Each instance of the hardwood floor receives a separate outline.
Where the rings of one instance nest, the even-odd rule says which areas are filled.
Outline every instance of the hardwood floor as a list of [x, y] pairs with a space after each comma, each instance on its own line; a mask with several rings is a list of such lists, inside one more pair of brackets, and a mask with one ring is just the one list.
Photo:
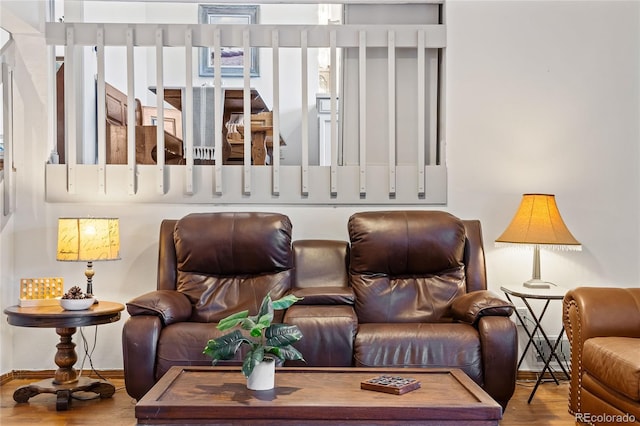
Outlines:
[[531, 381], [518, 381], [514, 395], [510, 401], [500, 423], [501, 426], [519, 426], [523, 425], [540, 426], [572, 426], [576, 424], [573, 417], [568, 411], [568, 400], [569, 382], [566, 380], [557, 385], [552, 382], [544, 383], [539, 386], [533, 399], [529, 405], [527, 401], [532, 390], [535, 382]]
[[[17, 388], [41, 379], [14, 379], [0, 386], [0, 425], [4, 426], [41, 424], [45, 425], [122, 426], [131, 426], [136, 425], [134, 410], [136, 401], [128, 396], [124, 387], [124, 381], [120, 375], [114, 378], [106, 377], [117, 389], [112, 398], [92, 400], [73, 399], [69, 411], [56, 411], [56, 397], [52, 394], [42, 394], [32, 397], [27, 403], [17, 404], [13, 399], [13, 392]], [[518, 381], [515, 393], [509, 404], [501, 422], [500, 426], [574, 426], [574, 420], [567, 410], [568, 381], [561, 382], [559, 386], [550, 382], [540, 386], [531, 404], [526, 404], [534, 383], [527, 381]]]

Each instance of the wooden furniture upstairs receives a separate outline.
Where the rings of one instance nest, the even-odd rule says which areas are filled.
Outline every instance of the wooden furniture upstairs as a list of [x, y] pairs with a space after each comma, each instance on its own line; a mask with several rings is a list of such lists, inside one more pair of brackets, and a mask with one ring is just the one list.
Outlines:
[[[256, 89], [251, 89], [251, 156], [253, 165], [267, 165], [267, 159], [272, 157], [273, 139], [273, 115]], [[223, 131], [224, 138], [229, 142], [232, 151], [224, 164], [244, 164], [244, 152], [243, 89], [224, 89], [224, 108], [223, 121], [225, 125]], [[231, 126], [235, 127], [236, 132], [228, 132]], [[286, 145], [283, 141], [280, 137], [280, 145]], [[273, 164], [272, 159], [268, 164]]]
[[[127, 95], [116, 88], [107, 83], [105, 87], [106, 93], [107, 149], [107, 164], [127, 164], [127, 143], [128, 139], [127, 122]], [[136, 145], [136, 164], [155, 164], [157, 160], [156, 148], [157, 142], [157, 109], [153, 107], [142, 107], [140, 101], [136, 98], [136, 121], [135, 125]], [[165, 164], [182, 164], [184, 155], [183, 150], [181, 116], [173, 110], [165, 109]]]
[[[269, 111], [251, 114], [251, 154], [252, 164], [259, 165], [273, 164], [273, 114]], [[232, 113], [229, 120], [225, 122], [225, 127], [226, 139], [229, 143], [231, 148], [231, 154], [227, 160], [227, 164], [244, 164], [244, 115], [241, 113]], [[280, 143], [284, 146], [284, 142], [281, 138]]]
[[[127, 153], [128, 99], [127, 95], [112, 85], [105, 83], [106, 159], [106, 164], [127, 164]], [[157, 128], [153, 119], [157, 116], [155, 107], [143, 107], [140, 100], [135, 98], [136, 164], [156, 164]], [[165, 164], [179, 164], [183, 162], [183, 151], [181, 114], [171, 109], [165, 109]], [[57, 139], [57, 149], [60, 163], [66, 163], [65, 143], [64, 84], [64, 63], [57, 72], [56, 81]]]
[[[244, 108], [243, 89], [229, 88], [223, 88], [224, 105], [223, 118], [223, 164], [244, 164], [244, 124], [242, 118]], [[272, 156], [273, 136], [273, 115], [256, 89], [252, 89], [250, 94], [251, 114], [252, 147], [251, 151], [252, 164], [257, 165], [269, 164], [268, 159]], [[213, 101], [214, 88], [209, 86], [194, 88], [194, 122], [194, 145], [214, 146], [213, 107], [204, 103]], [[164, 88], [164, 100], [178, 110], [183, 112], [184, 88]], [[280, 145], [285, 145], [284, 140], [280, 137]], [[150, 90], [155, 93], [155, 88], [151, 86]]]

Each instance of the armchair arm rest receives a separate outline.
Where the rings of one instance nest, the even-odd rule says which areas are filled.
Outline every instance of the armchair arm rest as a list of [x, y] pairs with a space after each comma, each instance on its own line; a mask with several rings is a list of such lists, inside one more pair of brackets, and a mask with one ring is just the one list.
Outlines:
[[136, 400], [140, 400], [156, 382], [155, 371], [158, 341], [162, 328], [162, 323], [160, 317], [153, 315], [139, 315], [128, 319], [124, 325], [122, 335], [123, 356], [125, 385], [127, 393]]
[[508, 317], [512, 315], [514, 311], [514, 306], [509, 302], [502, 299], [494, 293], [488, 290], [481, 290], [468, 293], [455, 299], [451, 306], [453, 318], [458, 321], [471, 324], [475, 324], [481, 316], [503, 316]]
[[172, 290], [156, 290], [137, 297], [127, 303], [127, 311], [131, 316], [148, 315], [155, 315], [160, 317], [165, 326], [174, 323], [184, 321], [190, 318], [192, 311], [192, 305], [188, 298], [182, 293]]
[[353, 291], [350, 287], [329, 286], [320, 286], [318, 287], [297, 288], [291, 289], [291, 293], [298, 297], [302, 297], [304, 299], [296, 303], [300, 305], [355, 305], [355, 295]]
[[481, 343], [481, 347], [484, 382], [484, 388], [504, 409], [515, 391], [517, 371], [517, 357], [518, 353], [517, 332], [515, 323], [505, 316], [485, 316], [478, 319], [477, 328]]
[[579, 330], [581, 343], [589, 338], [613, 336], [622, 337], [640, 337], [640, 289], [624, 288], [580, 287], [567, 291], [563, 301], [563, 319], [567, 335], [571, 341], [575, 333]]

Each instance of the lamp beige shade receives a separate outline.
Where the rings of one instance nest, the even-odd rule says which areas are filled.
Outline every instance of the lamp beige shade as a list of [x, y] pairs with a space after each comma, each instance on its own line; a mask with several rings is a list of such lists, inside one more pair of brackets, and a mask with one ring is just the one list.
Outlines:
[[546, 194], [524, 194], [519, 207], [511, 222], [504, 232], [496, 239], [496, 243], [522, 244], [551, 246], [548, 248], [557, 248], [573, 250], [581, 250], [581, 245], [574, 237], [568, 229], [563, 220], [557, 207], [554, 195]]
[[119, 222], [118, 218], [60, 218], [58, 222], [58, 232], [57, 261], [84, 261], [89, 262], [107, 260], [120, 260], [119, 251], [120, 247]]

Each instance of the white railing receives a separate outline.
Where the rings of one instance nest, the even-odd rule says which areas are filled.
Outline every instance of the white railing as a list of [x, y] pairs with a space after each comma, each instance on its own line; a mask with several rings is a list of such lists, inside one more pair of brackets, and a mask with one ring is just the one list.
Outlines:
[[3, 164], [3, 169], [0, 173], [1, 198], [0, 203], [1, 207], [0, 218], [0, 229], [2, 229], [15, 209], [16, 181], [14, 166], [13, 131], [13, 68], [12, 64], [13, 60], [13, 53], [7, 53], [13, 50], [13, 41], [9, 41], [0, 52], [0, 93], [2, 105], [2, 113], [0, 116], [3, 124], [2, 129], [3, 133], [2, 137], [4, 149]]
[[[65, 73], [66, 164], [48, 164], [46, 171], [46, 195], [49, 202], [98, 201], [125, 201], [187, 203], [234, 203], [437, 204], [446, 203], [446, 166], [444, 160], [444, 140], [438, 130], [442, 125], [439, 113], [443, 99], [441, 74], [446, 36], [445, 25], [231, 25], [48, 23], [46, 27], [47, 44], [65, 47], [65, 69], [75, 70], [77, 46], [95, 46], [97, 58], [97, 164], [81, 164], [77, 162], [77, 149], [82, 140], [77, 131], [83, 105], [76, 101], [79, 82], [70, 71]], [[273, 143], [273, 160], [270, 166], [251, 165], [251, 114], [244, 113], [244, 165], [222, 165], [222, 107], [215, 108], [214, 125], [214, 148], [194, 147], [192, 130], [193, 110], [193, 48], [210, 47], [219, 52], [221, 47], [270, 48], [272, 56], [273, 106], [273, 135], [280, 135], [280, 95], [284, 89], [280, 84], [280, 49], [299, 49], [301, 61], [301, 161], [299, 165], [280, 165], [279, 143]], [[127, 145], [127, 165], [106, 164], [105, 101], [105, 47], [120, 46], [126, 49], [126, 65], [128, 105], [134, 105], [135, 83], [134, 54], [136, 47], [150, 47], [155, 50], [157, 109], [157, 165], [136, 165], [135, 142]], [[308, 50], [328, 47], [333, 70], [340, 50], [358, 52], [352, 68], [357, 69], [357, 112], [346, 125], [344, 112], [338, 117], [338, 92], [339, 76], [331, 72], [331, 166], [309, 165]], [[185, 60], [185, 101], [183, 107], [184, 145], [185, 165], [166, 165], [164, 150], [164, 52], [166, 47], [183, 48]], [[386, 119], [387, 136], [386, 147], [369, 146], [370, 121], [368, 117], [367, 90], [373, 84], [368, 72], [368, 49], [383, 49], [387, 54], [387, 78], [378, 85], [388, 96]], [[415, 122], [398, 124], [396, 54], [399, 49], [415, 49], [415, 109], [417, 113]], [[244, 55], [243, 98], [244, 111], [250, 111], [251, 78], [249, 72], [250, 55]], [[216, 55], [213, 66], [214, 100], [222, 100], [221, 55]], [[401, 144], [407, 143], [416, 154], [413, 164], [399, 164], [396, 157]], [[352, 146], [358, 153], [354, 164], [346, 160], [339, 161], [339, 142]], [[415, 140], [398, 141], [398, 126], [414, 126]], [[382, 149], [389, 155], [386, 164], [368, 161], [369, 152]], [[346, 126], [353, 126], [358, 140], [340, 140]], [[194, 165], [195, 159], [213, 156], [216, 165]], [[128, 123], [135, 123], [135, 108], [128, 108]], [[128, 141], [135, 141], [135, 126], [128, 126]], [[349, 93], [342, 89], [340, 99], [341, 106]]]

